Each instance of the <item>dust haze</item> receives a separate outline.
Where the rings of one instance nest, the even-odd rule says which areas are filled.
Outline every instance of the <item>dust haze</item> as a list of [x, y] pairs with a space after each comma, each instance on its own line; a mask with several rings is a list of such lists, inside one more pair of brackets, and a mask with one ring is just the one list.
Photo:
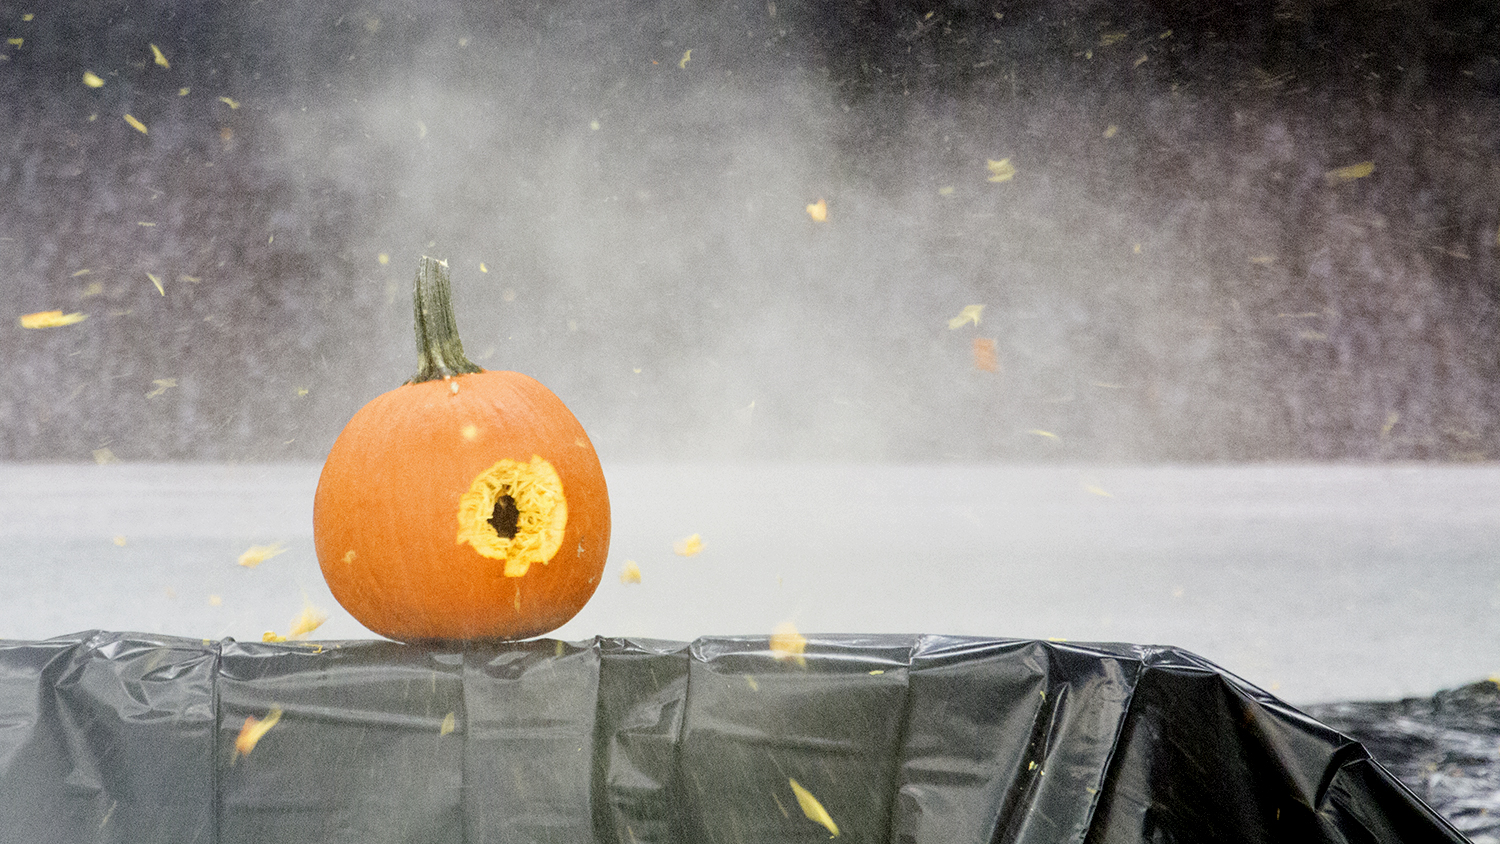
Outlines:
[[[0, 460], [319, 460], [352, 412], [414, 371], [409, 284], [423, 253], [449, 260], [465, 348], [483, 367], [528, 372], [562, 396], [608, 460], [1489, 460], [1500, 428], [1495, 334], [1500, 211], [1500, 60], [1494, 11], [1435, 13], [1413, 6], [1279, 4], [1263, 11], [1186, 11], [1168, 3], [951, 3], [922, 7], [852, 3], [343, 3], [293, 9], [265, 4], [91, 6], [35, 12], [0, 4], [0, 22], [24, 43], [7, 47], [0, 112], [0, 269], [11, 283], [0, 392]], [[29, 331], [16, 318], [52, 308], [89, 315], [73, 326]], [[984, 365], [975, 343], [993, 342], [993, 366]], [[105, 79], [96, 90], [78, 81], [86, 69]], [[980, 316], [949, 327], [972, 304]]]

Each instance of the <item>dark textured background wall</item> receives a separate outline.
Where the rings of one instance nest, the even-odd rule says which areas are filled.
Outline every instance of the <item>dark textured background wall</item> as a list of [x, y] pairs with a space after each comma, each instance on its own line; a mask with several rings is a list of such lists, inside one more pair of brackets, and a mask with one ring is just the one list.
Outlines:
[[[1499, 455], [1500, 15], [1490, 3], [1344, 2], [672, 2], [0, 3], [0, 10], [0, 273], [6, 286], [0, 334], [0, 459], [229, 459], [321, 458], [349, 414], [413, 370], [408, 285], [421, 253], [450, 260], [467, 349], [483, 366], [527, 371], [560, 393], [609, 459], [1487, 459]], [[89, 317], [71, 326], [24, 330], [18, 317], [52, 308]], [[1000, 371], [975, 369], [973, 339], [995, 340]], [[985, 304], [979, 325], [947, 326], [969, 304]], [[989, 160], [1013, 165], [1013, 179], [991, 183]], [[804, 208], [826, 198], [826, 223]]]

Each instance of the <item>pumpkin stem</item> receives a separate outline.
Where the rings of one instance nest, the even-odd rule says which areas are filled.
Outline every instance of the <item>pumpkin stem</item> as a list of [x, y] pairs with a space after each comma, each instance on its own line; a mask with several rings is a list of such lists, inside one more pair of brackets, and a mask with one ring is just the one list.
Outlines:
[[423, 256], [414, 284], [414, 311], [416, 340], [419, 357], [419, 371], [408, 383], [412, 384], [485, 371], [465, 356], [456, 326], [451, 298], [451, 289], [446, 261]]

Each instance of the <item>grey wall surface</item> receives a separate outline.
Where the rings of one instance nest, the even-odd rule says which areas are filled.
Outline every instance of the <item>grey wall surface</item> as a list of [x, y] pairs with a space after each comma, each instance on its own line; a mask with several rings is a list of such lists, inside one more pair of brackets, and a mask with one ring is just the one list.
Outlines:
[[[1106, 460], [1491, 458], [1497, 449], [1497, 242], [1500, 238], [1500, 12], [1483, 3], [867, 2], [675, 2], [6, 3], [0, 1], [0, 318], [0, 459], [242, 460], [320, 459], [348, 416], [413, 370], [408, 287], [421, 253], [450, 260], [467, 348], [483, 366], [532, 373], [573, 407], [606, 459]], [[24, 330], [18, 317], [51, 308], [88, 316], [72, 326]], [[975, 368], [973, 340], [994, 340], [999, 372]], [[985, 305], [978, 325], [947, 325], [969, 304]], [[989, 162], [1004, 159], [1016, 175], [994, 182]], [[829, 211], [820, 223], [804, 209], [821, 198]]]

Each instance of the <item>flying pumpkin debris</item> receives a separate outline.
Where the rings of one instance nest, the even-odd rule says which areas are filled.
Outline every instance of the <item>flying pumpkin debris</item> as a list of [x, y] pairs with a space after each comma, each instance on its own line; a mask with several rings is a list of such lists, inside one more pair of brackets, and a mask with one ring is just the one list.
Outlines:
[[132, 115], [127, 113], [122, 117], [130, 126], [143, 134], [148, 134], [149, 131], [145, 124]]
[[1373, 161], [1365, 161], [1331, 170], [1324, 175], [1328, 185], [1335, 185], [1342, 182], [1352, 181], [1369, 176], [1374, 172], [1375, 165]]
[[704, 545], [700, 534], [695, 533], [674, 543], [673, 548], [675, 553], [681, 556], [692, 556], [702, 552]]
[[257, 545], [251, 547], [241, 554], [238, 560], [238, 565], [248, 568], [254, 568], [269, 559], [283, 553], [287, 550], [279, 541], [268, 545]]
[[305, 604], [301, 613], [289, 630], [288, 639], [303, 639], [323, 624], [328, 619], [328, 615], [310, 604]]
[[1011, 180], [1016, 174], [1016, 169], [1010, 162], [1009, 158], [997, 160], [987, 160], [987, 167], [991, 174], [987, 179], [991, 182], [1003, 182]]
[[82, 77], [82, 81], [87, 87], [94, 88], [102, 87], [105, 83], [102, 78], [90, 71], [85, 71]]
[[154, 63], [164, 68], [170, 68], [170, 64], [168, 60], [161, 50], [152, 42], [149, 46], [154, 56]]
[[807, 642], [806, 638], [798, 632], [793, 622], [787, 621], [777, 626], [771, 635], [769, 641], [769, 649], [773, 657], [779, 661], [792, 659], [802, 666], [806, 666], [806, 660], [804, 655]]
[[247, 717], [235, 743], [236, 755], [249, 755], [262, 737], [279, 722], [283, 712], [279, 706], [272, 706], [264, 718]]
[[804, 787], [794, 778], [789, 778], [789, 783], [793, 791], [799, 806], [807, 818], [824, 826], [830, 833], [830, 838], [837, 838], [840, 833], [838, 825], [814, 795]]
[[996, 340], [989, 338], [974, 338], [972, 342], [972, 348], [973, 364], [975, 369], [986, 372], [998, 372], [1000, 368], [996, 347]]
[[87, 314], [79, 313], [64, 314], [61, 310], [51, 310], [24, 315], [18, 318], [21, 327], [29, 329], [37, 329], [66, 326], [78, 323], [88, 318]]
[[949, 320], [948, 324], [949, 330], [955, 330], [970, 322], [977, 327], [979, 323], [984, 305], [980, 304], [966, 305], [962, 310], [959, 315]]
[[633, 560], [627, 560], [620, 574], [620, 582], [625, 585], [634, 584], [638, 584], [642, 582], [642, 573], [637, 563]]
[[817, 202], [806, 205], [806, 211], [810, 218], [815, 222], [826, 222], [828, 210], [826, 200], [820, 197]]
[[294, 621], [288, 634], [284, 636], [273, 631], [266, 631], [262, 636], [262, 641], [269, 643], [280, 643], [302, 639], [315, 630], [327, 620], [327, 615], [310, 604], [306, 604], [300, 616]]

